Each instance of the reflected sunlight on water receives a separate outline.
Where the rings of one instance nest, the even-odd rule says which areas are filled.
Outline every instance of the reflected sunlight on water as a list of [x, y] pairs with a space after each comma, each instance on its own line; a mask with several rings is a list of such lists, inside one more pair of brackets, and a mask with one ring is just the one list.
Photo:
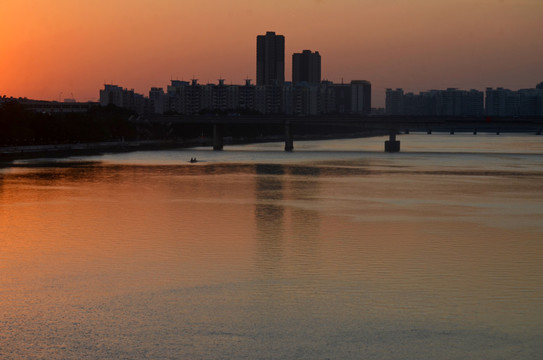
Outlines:
[[[543, 145], [538, 137], [501, 136], [499, 144], [489, 137], [480, 137], [478, 152], [470, 137], [401, 136], [403, 154], [381, 154], [382, 139], [359, 139], [295, 143], [295, 153], [283, 153], [281, 143], [237, 146], [219, 153], [201, 149], [132, 153], [64, 159], [25, 160], [0, 170], [0, 357], [64, 359], [156, 358], [369, 359], [533, 359], [543, 352]], [[201, 162], [190, 165], [186, 160], [195, 155]], [[438, 139], [442, 152], [433, 152]], [[468, 152], [458, 153], [463, 141]], [[519, 141], [526, 149], [518, 151]]]

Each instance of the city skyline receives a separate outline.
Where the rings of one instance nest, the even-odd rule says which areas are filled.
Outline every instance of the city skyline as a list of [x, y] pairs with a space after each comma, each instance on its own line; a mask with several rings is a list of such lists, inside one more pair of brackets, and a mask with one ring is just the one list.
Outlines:
[[165, 79], [189, 80], [194, 77], [205, 83], [224, 77], [228, 83], [240, 84], [250, 77], [256, 84], [254, 35], [272, 31], [285, 36], [285, 81], [290, 81], [291, 55], [305, 49], [318, 50], [323, 58], [322, 79], [336, 82], [366, 79], [373, 83], [375, 107], [384, 107], [385, 89], [401, 87], [412, 92], [453, 87], [483, 90], [488, 87], [519, 89], [532, 87], [543, 78], [540, 60], [543, 56], [543, 40], [537, 35], [543, 32], [543, 26], [539, 20], [543, 12], [543, 2], [534, 0], [502, 1], [489, 0], [432, 2], [425, 0], [414, 0], [408, 4], [395, 1], [301, 1], [296, 3], [240, 0], [226, 4], [209, 1], [187, 4], [162, 0], [156, 2], [119, 0], [107, 3], [102, 1], [85, 4], [56, 0], [46, 4], [7, 0], [0, 7], [0, 32], [3, 36], [0, 52], [0, 95], [52, 100], [74, 97], [79, 101], [97, 100], [96, 90], [106, 83], [118, 83], [144, 94], [149, 88], [162, 85]]

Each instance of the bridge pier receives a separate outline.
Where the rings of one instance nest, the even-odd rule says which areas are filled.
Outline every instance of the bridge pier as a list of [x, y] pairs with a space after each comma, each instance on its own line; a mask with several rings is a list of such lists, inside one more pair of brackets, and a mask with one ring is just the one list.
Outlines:
[[218, 151], [224, 150], [223, 149], [223, 141], [222, 126], [219, 124], [213, 124], [213, 150]]
[[396, 131], [391, 129], [389, 137], [389, 140], [385, 141], [385, 152], [399, 152], [400, 150], [400, 141], [396, 141]]
[[293, 151], [294, 147], [293, 146], [293, 142], [292, 125], [289, 123], [291, 122], [285, 122], [285, 151]]

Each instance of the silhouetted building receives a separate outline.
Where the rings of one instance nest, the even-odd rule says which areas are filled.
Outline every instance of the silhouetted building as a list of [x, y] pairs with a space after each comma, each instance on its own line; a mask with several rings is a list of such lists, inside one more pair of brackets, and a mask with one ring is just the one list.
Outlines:
[[369, 114], [371, 111], [371, 83], [364, 80], [354, 80], [349, 84], [335, 84], [328, 81], [324, 81], [317, 86], [318, 92], [318, 113], [323, 114], [331, 113], [344, 114]]
[[283, 101], [283, 86], [275, 85], [264, 85], [258, 86], [257, 84], [255, 91], [255, 110], [263, 114], [279, 114], [284, 113], [282, 107]]
[[321, 113], [326, 114], [337, 112], [335, 110], [335, 93], [334, 84], [329, 81], [322, 81], [319, 86], [319, 97], [320, 109]]
[[313, 53], [309, 50], [303, 50], [303, 53], [294, 53], [292, 56], [292, 81], [294, 85], [298, 84], [300, 82], [306, 82], [310, 84], [319, 84], [321, 80], [321, 57], [318, 51]]
[[163, 88], [153, 87], [149, 92], [149, 103], [152, 113], [161, 114], [169, 110], [169, 106], [168, 99], [165, 94]]
[[519, 116], [532, 117], [539, 116], [543, 116], [543, 112], [541, 112], [541, 105], [543, 98], [543, 91], [538, 89], [522, 89], [518, 91], [519, 103]]
[[240, 108], [240, 97], [239, 90], [241, 86], [237, 85], [227, 85], [225, 86], [226, 94], [226, 110], [236, 110]]
[[239, 109], [248, 110], [255, 110], [255, 85], [252, 85], [250, 79], [247, 79], [245, 85], [239, 87]]
[[517, 91], [501, 88], [494, 89], [490, 88], [486, 88], [486, 114], [489, 116], [515, 117], [520, 116], [528, 117], [543, 116], [543, 83], [539, 83], [536, 88], [530, 89], [522, 89]]
[[129, 109], [139, 114], [144, 113], [147, 106], [147, 102], [146, 98], [142, 95], [137, 93], [132, 89], [132, 90], [125, 89], [119, 86], [110, 84], [105, 84], [103, 90], [100, 90], [100, 106], [114, 105], [118, 107]]
[[386, 91], [385, 110], [387, 114], [394, 115], [403, 115], [404, 109], [403, 104], [404, 98], [404, 94], [403, 89], [399, 88], [395, 90], [388, 88]]
[[330, 85], [331, 90], [334, 101], [333, 113], [338, 113], [342, 114], [349, 113], [351, 108], [351, 103], [352, 99], [351, 94], [351, 89], [349, 84], [345, 84], [334, 84]]
[[[203, 85], [194, 84], [190, 87], [194, 90], [193, 96], [193, 100], [199, 94], [198, 108], [194, 108], [192, 113], [194, 114], [200, 112], [224, 111], [227, 107], [227, 87], [224, 83], [224, 79], [219, 79], [219, 84], [214, 84], [210, 83]], [[195, 90], [199, 88], [199, 91]]]
[[483, 92], [472, 89], [465, 96], [463, 102], [463, 116], [483, 116], [485, 112], [484, 111], [484, 94]]
[[484, 95], [481, 91], [473, 90], [467, 91], [454, 88], [449, 88], [445, 90], [432, 90], [425, 92], [420, 92], [419, 94], [409, 93], [404, 94], [402, 89], [387, 89], [386, 94], [386, 113], [393, 115], [426, 116], [484, 116]]
[[318, 84], [312, 84], [305, 82], [301, 82], [294, 86], [293, 89], [291, 98], [292, 100], [292, 113], [298, 115], [316, 115], [321, 113], [319, 86]]
[[[311, 84], [307, 82], [301, 82], [295, 85], [290, 82], [285, 82], [281, 85], [253, 85], [250, 80], [246, 80], [245, 85], [227, 85], [223, 79], [219, 79], [218, 84], [211, 84], [199, 85], [197, 79], [193, 79], [191, 83], [184, 81], [172, 80], [165, 93], [163, 88], [153, 87], [149, 92], [149, 98], [140, 97], [146, 106], [137, 111], [139, 114], [148, 113], [158, 114], [173, 113], [187, 115], [195, 115], [207, 112], [255, 112], [268, 115], [279, 114], [304, 116], [335, 113], [340, 114], [369, 114], [371, 110], [371, 85], [368, 81], [356, 80], [348, 84], [337, 84], [327, 81], [317, 84]], [[106, 89], [100, 90], [102, 105], [117, 104], [117, 106], [130, 108], [135, 100], [134, 93], [115, 85], [106, 85]]]
[[510, 116], [518, 116], [519, 112], [520, 100], [518, 92], [513, 91], [506, 89], [500, 87], [496, 89], [488, 88], [486, 90], [486, 115], [491, 116], [507, 117]]
[[167, 93], [169, 101], [169, 111], [173, 113], [183, 114], [187, 113], [188, 96], [188, 92], [189, 82], [186, 81], [172, 80], [170, 85], [167, 88]]
[[[543, 82], [538, 83], [535, 89], [519, 90], [521, 99], [520, 98], [521, 114], [522, 115], [524, 111], [530, 115], [528, 116], [536, 116], [543, 117]], [[529, 108], [524, 110], [522, 106], [525, 105]]]
[[198, 79], [192, 79], [190, 84], [187, 88], [187, 95], [186, 99], [187, 101], [186, 106], [186, 110], [185, 114], [189, 115], [193, 115], [197, 114], [204, 109], [206, 105], [204, 101], [202, 103], [203, 93], [202, 85], [198, 84]]
[[371, 111], [371, 82], [364, 80], [353, 80], [350, 87], [351, 89], [351, 107], [350, 112], [354, 114], [369, 114]]
[[284, 81], [285, 55], [285, 40], [284, 36], [275, 34], [275, 32], [267, 32], [266, 35], [261, 35], [257, 36], [257, 86], [268, 85], [282, 85]]

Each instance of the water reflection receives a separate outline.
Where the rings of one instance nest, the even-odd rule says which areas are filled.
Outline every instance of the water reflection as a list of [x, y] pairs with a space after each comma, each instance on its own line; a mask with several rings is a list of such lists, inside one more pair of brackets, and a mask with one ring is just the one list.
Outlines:
[[257, 246], [258, 261], [259, 266], [263, 271], [272, 273], [280, 267], [280, 263], [283, 255], [284, 237], [284, 223], [285, 205], [281, 202], [284, 198], [284, 166], [280, 165], [263, 165], [257, 164], [255, 167], [256, 179], [255, 196], [256, 200], [255, 205], [255, 217], [257, 234], [256, 238]]
[[[309, 267], [316, 266], [315, 262], [318, 261], [316, 251], [320, 237], [320, 224], [321, 220], [317, 201], [321, 195], [321, 191], [320, 187], [321, 183], [319, 177], [321, 172], [318, 167], [310, 167], [299, 166], [291, 168], [290, 173], [294, 179], [290, 184], [290, 192], [294, 201], [299, 205], [292, 208], [291, 215], [291, 221], [294, 225], [292, 235], [294, 240], [293, 245], [296, 256], [300, 259], [299, 261], [305, 264]], [[313, 263], [313, 266], [309, 265]]]
[[314, 203], [319, 196], [319, 178], [320, 171], [318, 167], [300, 166], [268, 165], [256, 165], [255, 210], [255, 218], [257, 233], [256, 237], [259, 268], [269, 277], [276, 277], [284, 270], [282, 260], [285, 255], [299, 258], [292, 261], [288, 260], [288, 264], [302, 264], [306, 266], [315, 260], [315, 249], [319, 240], [320, 224], [320, 215]]

